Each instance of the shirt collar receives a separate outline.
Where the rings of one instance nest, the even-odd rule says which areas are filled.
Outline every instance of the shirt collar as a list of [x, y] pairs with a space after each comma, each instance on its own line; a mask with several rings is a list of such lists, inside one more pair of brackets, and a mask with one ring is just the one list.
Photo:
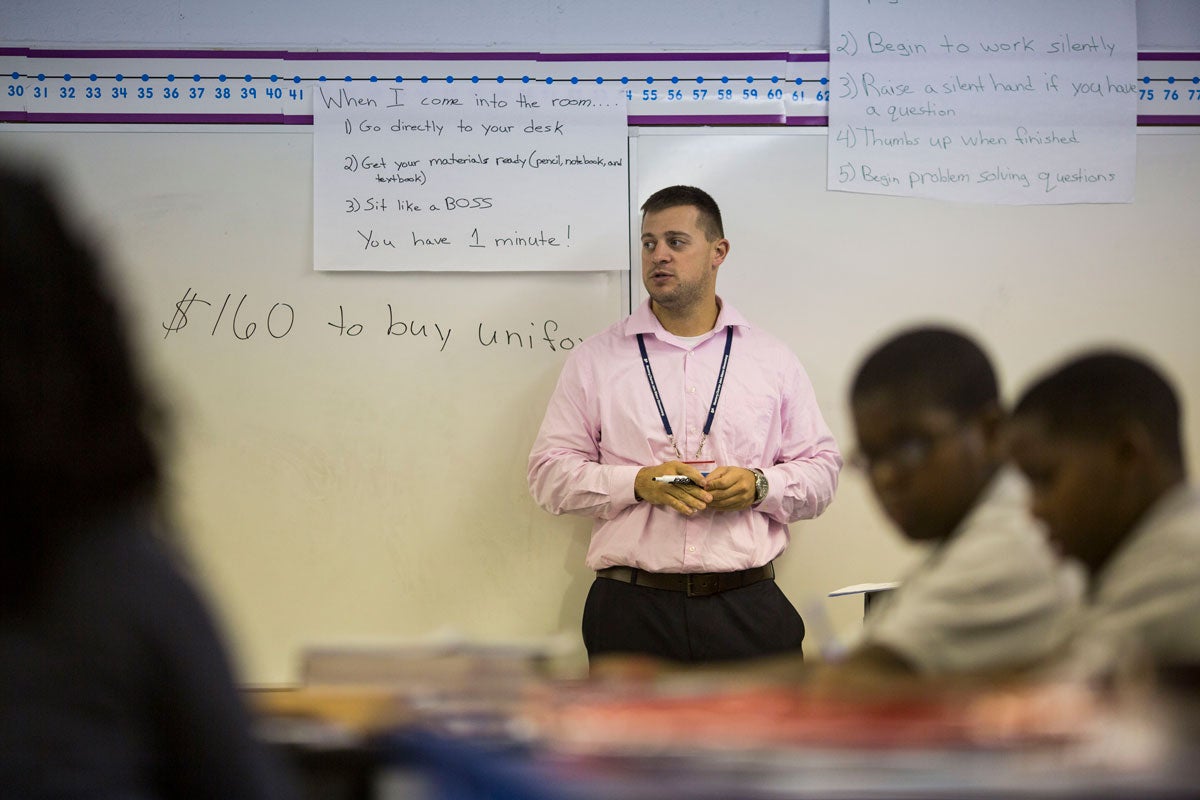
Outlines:
[[[662, 325], [655, 316], [650, 307], [650, 299], [645, 299], [625, 321], [623, 334], [630, 337], [640, 334], [650, 334], [660, 339], [669, 338], [675, 338]], [[719, 297], [720, 309], [713, 331], [720, 331], [729, 326], [751, 328], [750, 324], [746, 318], [730, 304]]]
[[1095, 592], [1098, 597], [1103, 587], [1108, 583], [1111, 576], [1122, 574], [1125, 570], [1119, 564], [1129, 557], [1129, 552], [1137, 553], [1140, 548], [1133, 543], [1154, 537], [1174, 516], [1186, 513], [1190, 506], [1200, 506], [1200, 490], [1188, 484], [1186, 479], [1165, 492], [1147, 509], [1101, 568], [1095, 579]]

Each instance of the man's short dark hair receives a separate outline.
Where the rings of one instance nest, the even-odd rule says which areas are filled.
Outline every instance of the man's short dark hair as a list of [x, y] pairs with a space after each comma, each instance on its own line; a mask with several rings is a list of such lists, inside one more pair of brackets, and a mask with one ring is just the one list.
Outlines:
[[1177, 394], [1164, 376], [1146, 360], [1128, 353], [1106, 350], [1079, 356], [1039, 379], [1026, 389], [1016, 405], [1015, 416], [1040, 420], [1050, 435], [1090, 441], [1103, 441], [1123, 425], [1133, 421], [1147, 430], [1161, 454], [1177, 466], [1183, 466], [1184, 461], [1181, 438], [1181, 412]]
[[976, 342], [962, 333], [943, 327], [921, 327], [896, 335], [869, 354], [859, 368], [851, 389], [851, 403], [877, 392], [887, 392], [899, 399], [932, 404], [949, 410], [964, 418], [998, 401], [999, 396], [996, 375], [988, 356]]
[[661, 189], [651, 195], [641, 206], [643, 215], [681, 206], [693, 206], [699, 210], [699, 223], [711, 242], [724, 238], [722, 217], [718, 205], [710, 195], [699, 188], [683, 185], [677, 185]]

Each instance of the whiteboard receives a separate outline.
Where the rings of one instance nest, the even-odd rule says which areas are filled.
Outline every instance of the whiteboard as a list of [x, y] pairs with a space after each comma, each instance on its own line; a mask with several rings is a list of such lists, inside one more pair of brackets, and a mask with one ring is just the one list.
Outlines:
[[[554, 519], [531, 503], [524, 476], [528, 451], [569, 345], [620, 318], [628, 305], [628, 272], [456, 274], [318, 273], [312, 270], [312, 135], [310, 130], [0, 126], [0, 157], [29, 154], [52, 169], [84, 224], [97, 232], [132, 313], [131, 335], [176, 424], [170, 476], [176, 516], [192, 561], [226, 627], [245, 678], [257, 684], [296, 681], [300, 649], [313, 644], [389, 642], [449, 630], [486, 640], [532, 639], [576, 627], [589, 577], [582, 568], [588, 525], [581, 519]], [[176, 305], [189, 291], [188, 325], [177, 331]]]
[[[485, 640], [530, 640], [560, 631], [575, 639], [591, 574], [583, 566], [590, 521], [546, 514], [531, 503], [525, 481], [526, 457], [565, 355], [562, 340], [587, 336], [621, 317], [639, 294], [625, 272], [539, 273], [320, 273], [312, 271], [312, 135], [285, 127], [0, 125], [0, 156], [35, 157], [53, 168], [83, 224], [96, 231], [132, 313], [131, 337], [176, 420], [171, 462], [172, 499], [185, 545], [234, 646], [244, 678], [255, 683], [292, 683], [304, 646], [405, 640], [447, 629]], [[1192, 405], [1200, 398], [1200, 324], [1196, 321], [1200, 136], [1188, 129], [1139, 133], [1136, 201], [1130, 205], [998, 208], [825, 192], [825, 133], [765, 128], [663, 128], [631, 131], [631, 171], [630, 226], [639, 203], [660, 186], [683, 181], [707, 188], [721, 204], [732, 249], [717, 283], [720, 294], [791, 345], [807, 367], [833, 432], [847, 451], [854, 447], [843, 398], [854, 366], [870, 346], [897, 327], [923, 319], [962, 324], [989, 344], [1009, 393], [1073, 347], [1100, 340], [1136, 344], [1160, 357]], [[847, 584], [895, 580], [918, 554], [889, 529], [858, 475], [847, 471], [835, 502], [820, 519], [792, 525], [793, 545], [779, 563], [780, 583], [810, 621], [809, 653], [820, 648], [815, 615], [829, 614], [836, 634], [851, 637], [860, 625], [861, 602], [823, 595]], [[187, 327], [174, 331], [176, 303], [194, 295]], [[1194, 460], [1200, 445], [1193, 428], [1187, 439]]]

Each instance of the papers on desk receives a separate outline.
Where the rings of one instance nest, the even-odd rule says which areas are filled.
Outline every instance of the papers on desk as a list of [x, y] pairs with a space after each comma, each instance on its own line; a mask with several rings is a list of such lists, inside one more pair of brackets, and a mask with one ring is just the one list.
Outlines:
[[302, 685], [296, 691], [261, 696], [261, 704], [271, 716], [294, 719], [305, 714], [367, 735], [387, 728], [418, 727], [451, 735], [484, 738], [511, 738], [509, 726], [530, 687], [542, 684], [556, 675], [559, 660], [567, 654], [571, 642], [555, 637], [529, 642], [482, 642], [448, 633], [413, 641], [388, 644], [324, 645], [305, 649], [301, 658]]
[[624, 688], [583, 686], [548, 697], [527, 712], [539, 746], [566, 759], [616, 759], [623, 764], [634, 762], [709, 774], [715, 783], [733, 774], [740, 782], [739, 797], [791, 797], [799, 787], [805, 797], [846, 790], [868, 797], [873, 791], [912, 792], [928, 797], [950, 787], [984, 790], [1109, 788], [1128, 780], [1132, 786], [1154, 774], [1165, 758], [1165, 734], [1147, 710], [1120, 707], [1081, 685], [1036, 686], [1006, 691], [922, 688], [868, 696], [835, 696], [784, 685], [723, 687], [719, 680], [704, 689], [694, 683]]

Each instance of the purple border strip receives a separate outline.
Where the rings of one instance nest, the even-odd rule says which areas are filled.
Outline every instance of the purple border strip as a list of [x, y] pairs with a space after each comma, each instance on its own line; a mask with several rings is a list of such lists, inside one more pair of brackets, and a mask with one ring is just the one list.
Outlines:
[[1139, 53], [1137, 57], [1137, 61], [1177, 61], [1200, 60], [1200, 52], [1148, 52], [1146, 53]]
[[[57, 113], [10, 111], [0, 111], [0, 122], [63, 123], [198, 124], [251, 124], [312, 126], [314, 119], [312, 115], [266, 114], [207, 114], [203, 113], [181, 114], [142, 114], [138, 113], [120, 114]], [[828, 127], [828, 116], [787, 116], [781, 121], [777, 115], [630, 115], [628, 125], [711, 125], [771, 125]], [[1136, 124], [1140, 126], [1200, 126], [1200, 115], [1138, 115]]]
[[1195, 115], [1138, 115], [1137, 120], [1137, 125], [1154, 126], [1189, 126], [1200, 125], [1200, 114]]
[[537, 60], [545, 62], [606, 62], [629, 61], [669, 62], [690, 61], [736, 61], [783, 60], [787, 54], [783, 52], [729, 53], [719, 53], [715, 54], [674, 52], [660, 53], [639, 52], [641, 53], [543, 53], [538, 55]]
[[437, 52], [433, 51], [381, 53], [356, 51], [289, 51], [281, 55], [284, 61], [335, 61], [366, 60], [389, 61], [463, 61], [467, 60], [490, 61], [536, 61], [538, 54], [534, 52], [496, 51], [464, 52]]
[[748, 114], [744, 115], [628, 115], [628, 125], [778, 125], [782, 123], [781, 116], [774, 114]]
[[801, 126], [824, 127], [828, 127], [828, 116], [787, 116], [784, 123], [789, 126]]
[[[712, 53], [697, 52], [545, 53], [530, 51], [478, 51], [474, 52], [436, 51], [387, 52], [381, 51], [238, 50], [234, 49], [146, 49], [124, 48], [70, 49], [6, 47], [0, 49], [0, 56], [24, 55], [35, 58], [80, 58], [247, 59], [318, 60], [488, 60], [499, 61], [522, 60], [545, 61], [746, 61], [768, 59], [781, 59], [792, 62], [827, 62], [830, 54], [814, 52], [790, 53], [779, 51]], [[1138, 61], [1179, 61], [1200, 60], [1200, 51], [1161, 52], [1138, 52]]]
[[155, 124], [159, 123], [172, 124], [261, 124], [276, 125], [284, 122], [284, 116], [280, 114], [215, 114], [193, 113], [180, 114], [164, 113], [94, 113], [52, 113], [30, 112], [25, 115], [25, 121], [33, 123], [116, 123]]
[[72, 50], [30, 49], [25, 54], [32, 58], [147, 58], [170, 59], [284, 59], [287, 51], [251, 50], [183, 50], [161, 49], [148, 50], [126, 49], [99, 49], [95, 50], [83, 49]]

